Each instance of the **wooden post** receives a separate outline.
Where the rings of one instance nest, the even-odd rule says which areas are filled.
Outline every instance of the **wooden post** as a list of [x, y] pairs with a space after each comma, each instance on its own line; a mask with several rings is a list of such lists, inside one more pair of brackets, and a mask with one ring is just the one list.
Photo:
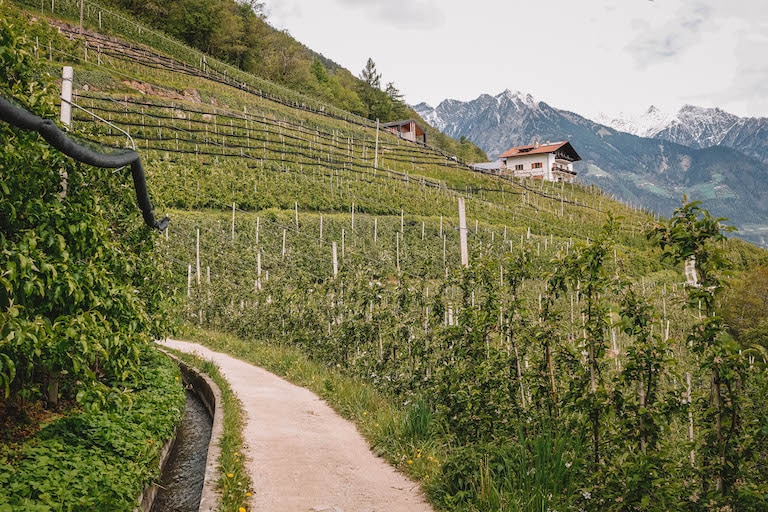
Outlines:
[[234, 243], [235, 237], [235, 202], [233, 202], [232, 207], [232, 212], [231, 233], [231, 238]]
[[[447, 235], [443, 235], [443, 257], [444, 265], [448, 264], [447, 263]], [[447, 266], [446, 269], [447, 271]]]
[[378, 155], [379, 133], [379, 121], [377, 118], [376, 125], [376, 131], [375, 146], [374, 167], [374, 171], [378, 166]]
[[422, 225], [421, 236], [422, 242], [425, 238], [425, 223], [426, 222], [422, 221]]
[[374, 242], [378, 241], [377, 240], [377, 218], [374, 218]]
[[464, 198], [458, 198], [460, 239], [461, 251], [461, 263], [463, 267], [468, 267], [469, 263], [468, 262], [467, 233], [465, 206]]
[[256, 228], [256, 232], [255, 243], [257, 246], [259, 245], [260, 217], [257, 216]]
[[398, 275], [400, 272], [400, 258], [399, 241], [399, 237], [400, 233], [396, 232], [396, 264]]
[[404, 209], [401, 208], [401, 233], [405, 234], [404, 233]]
[[333, 272], [334, 278], [336, 278], [338, 274], [338, 267], [337, 250], [337, 246], [336, 241], [332, 242], [332, 256]]
[[355, 225], [355, 205], [353, 201], [351, 208], [351, 228], [354, 233]]
[[441, 213], [440, 218], [440, 226], [439, 231], [440, 237], [443, 237], [443, 217]]
[[199, 287], [201, 280], [200, 257], [200, 232], [199, 227], [196, 231], [196, 274], [197, 284]]
[[[694, 422], [692, 406], [691, 389], [691, 376], [689, 372], [686, 372], [686, 382], [687, 386], [686, 397], [686, 401], [688, 405], [688, 418], [689, 416], [688, 435], [689, 441], [692, 445], [694, 441]], [[695, 453], [694, 449], [691, 449], [690, 454], [690, 462], [692, 466], [695, 466]]]
[[341, 233], [341, 253], [342, 259], [344, 258], [345, 254], [345, 230], [346, 229], [342, 228]]
[[299, 203], [295, 202], [295, 219], [296, 231], [299, 232], [299, 223], [298, 208], [298, 204]]
[[84, 8], [84, 0], [80, 0], [80, 9], [79, 30], [79, 35], [82, 36], [83, 34]]
[[72, 121], [71, 107], [73, 80], [73, 70], [72, 66], [63, 66], [62, 77], [61, 102], [60, 118], [61, 122], [67, 127], [71, 127]]
[[323, 217], [321, 213], [320, 218], [320, 225], [319, 230], [320, 246], [324, 245], [323, 244]]
[[259, 250], [257, 254], [257, 276], [256, 287], [259, 291], [261, 288], [261, 277], [262, 273], [261, 262], [261, 250]]

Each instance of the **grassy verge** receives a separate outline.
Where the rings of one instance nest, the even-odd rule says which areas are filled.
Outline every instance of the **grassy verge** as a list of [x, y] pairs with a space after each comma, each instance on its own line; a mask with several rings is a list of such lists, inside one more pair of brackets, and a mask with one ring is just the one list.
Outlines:
[[247, 502], [251, 495], [252, 483], [246, 470], [243, 454], [244, 441], [243, 437], [244, 413], [240, 402], [232, 390], [228, 382], [221, 374], [218, 367], [212, 362], [180, 351], [164, 348], [184, 362], [210, 377], [220, 389], [222, 398], [223, 420], [223, 431], [221, 439], [221, 454], [219, 460], [220, 476], [218, 482], [218, 487], [221, 493], [218, 509], [223, 512], [247, 510]]
[[437, 486], [446, 452], [446, 447], [439, 439], [436, 425], [429, 407], [417, 399], [403, 403], [374, 389], [358, 378], [348, 376], [309, 359], [296, 348], [272, 346], [255, 341], [247, 341], [232, 335], [202, 329], [187, 325], [178, 336], [184, 339], [201, 343], [215, 350], [230, 354], [240, 359], [260, 366], [298, 385], [309, 389], [321, 397], [342, 416], [354, 422], [372, 447], [373, 451], [410, 476], [421, 482], [428, 494]]
[[147, 350], [144, 356], [144, 387], [133, 392], [131, 408], [76, 413], [49, 423], [32, 437], [19, 444], [0, 445], [0, 512], [21, 510], [39, 512], [71, 510], [93, 510], [132, 511], [137, 504], [137, 498], [146, 485], [158, 477], [159, 454], [164, 442], [171, 437], [182, 416], [186, 395], [179, 383], [179, 370], [171, 361], [154, 350]]

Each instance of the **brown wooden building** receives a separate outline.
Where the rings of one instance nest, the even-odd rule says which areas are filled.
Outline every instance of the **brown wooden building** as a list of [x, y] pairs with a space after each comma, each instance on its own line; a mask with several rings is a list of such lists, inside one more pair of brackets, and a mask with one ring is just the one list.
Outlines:
[[426, 131], [413, 120], [408, 120], [395, 121], [382, 124], [383, 128], [401, 138], [415, 142], [427, 143]]

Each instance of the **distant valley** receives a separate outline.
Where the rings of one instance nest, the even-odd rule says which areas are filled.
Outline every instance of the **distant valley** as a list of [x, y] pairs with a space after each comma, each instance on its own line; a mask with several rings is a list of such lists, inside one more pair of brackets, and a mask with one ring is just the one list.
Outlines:
[[495, 96], [484, 94], [472, 101], [444, 100], [435, 108], [423, 103], [413, 107], [425, 120], [451, 137], [465, 137], [479, 146], [493, 159], [508, 148], [538, 140], [569, 140], [584, 160], [576, 165], [580, 181], [596, 184], [625, 201], [669, 215], [681, 202], [683, 195], [701, 201], [716, 216], [725, 217], [738, 228], [737, 236], [763, 247], [768, 244], [768, 132], [768, 118], [741, 118], [718, 109], [685, 106], [675, 113], [664, 113], [653, 107], [642, 116], [611, 118], [603, 116], [596, 122], [576, 113], [558, 109], [527, 94], [507, 90]]

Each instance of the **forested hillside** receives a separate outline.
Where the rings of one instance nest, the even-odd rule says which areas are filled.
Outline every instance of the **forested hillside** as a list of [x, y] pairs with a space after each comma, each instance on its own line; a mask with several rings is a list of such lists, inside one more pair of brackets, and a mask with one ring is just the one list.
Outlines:
[[[438, 511], [539, 510], [764, 510], [768, 496], [768, 430], [765, 323], [747, 319], [760, 307], [768, 254], [744, 241], [724, 239], [725, 221], [710, 216], [697, 202], [686, 203], [668, 220], [614, 201], [593, 186], [513, 180], [473, 172], [445, 150], [405, 141], [376, 128], [376, 123], [234, 68], [149, 31], [145, 26], [86, 1], [84, 33], [75, 24], [76, 4], [64, 1], [54, 23], [64, 35], [52, 35], [33, 23], [16, 45], [57, 77], [63, 64], [75, 65], [73, 135], [110, 147], [135, 146], [143, 158], [155, 207], [171, 216], [170, 229], [151, 236], [152, 259], [170, 267], [167, 279], [141, 284], [164, 296], [178, 321], [229, 335], [216, 346], [246, 359], [273, 347], [272, 368], [291, 379], [302, 372], [301, 355], [330, 373], [312, 384], [329, 397], [339, 397], [334, 371], [358, 384], [336, 405], [366, 432], [378, 453], [421, 482]], [[384, 398], [381, 410], [359, 410], [375, 392]], [[15, 357], [15, 340], [0, 343], [0, 356]], [[39, 140], [22, 154], [46, 153]], [[27, 19], [40, 16], [39, 5], [30, 5]], [[22, 387], [7, 370], [2, 376], [14, 386]], [[462, 263], [461, 246], [465, 237], [468, 263]], [[97, 182], [85, 180], [80, 185], [89, 192]], [[461, 223], [460, 204], [465, 206], [466, 226]], [[30, 276], [42, 272], [27, 264]], [[255, 13], [244, 17], [262, 23]]]

